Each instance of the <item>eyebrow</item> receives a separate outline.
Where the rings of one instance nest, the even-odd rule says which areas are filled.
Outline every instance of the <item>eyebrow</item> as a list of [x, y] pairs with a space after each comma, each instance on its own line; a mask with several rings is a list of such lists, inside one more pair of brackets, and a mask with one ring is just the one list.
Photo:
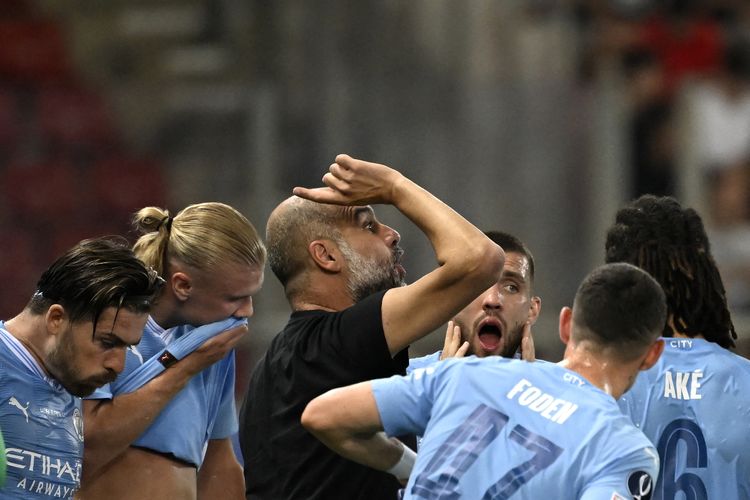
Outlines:
[[108, 331], [98, 334], [100, 335], [94, 337], [95, 339], [112, 341], [115, 345], [129, 347], [138, 343], [133, 344], [126, 342], [112, 331]]
[[374, 211], [371, 207], [368, 206], [364, 207], [359, 207], [355, 209], [354, 216], [356, 221], [361, 222], [369, 218], [375, 219]]
[[526, 282], [526, 280], [523, 276], [523, 275], [515, 271], [503, 271], [501, 278], [501, 280], [511, 279], [522, 282]]
[[246, 294], [232, 295], [228, 295], [226, 298], [231, 301], [243, 300], [244, 299], [248, 298], [252, 298], [254, 294], [252, 293], [248, 293]]

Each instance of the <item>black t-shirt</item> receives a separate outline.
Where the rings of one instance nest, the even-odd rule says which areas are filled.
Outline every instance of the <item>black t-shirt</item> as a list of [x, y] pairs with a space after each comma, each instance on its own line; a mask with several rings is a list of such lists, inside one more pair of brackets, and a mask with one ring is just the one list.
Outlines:
[[395, 499], [400, 485], [392, 475], [357, 464], [334, 453], [301, 426], [300, 417], [307, 403], [315, 397], [331, 389], [363, 381], [404, 373], [409, 360], [406, 348], [392, 359], [383, 334], [381, 308], [384, 291], [373, 295], [341, 312], [311, 311], [294, 312], [283, 331], [274, 338], [265, 354], [253, 371], [240, 416], [240, 439], [244, 460], [247, 499], [280, 500]]

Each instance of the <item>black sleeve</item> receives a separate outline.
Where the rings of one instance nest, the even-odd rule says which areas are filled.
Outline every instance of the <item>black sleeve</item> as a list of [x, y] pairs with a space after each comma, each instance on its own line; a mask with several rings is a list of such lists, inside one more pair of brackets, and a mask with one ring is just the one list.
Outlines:
[[336, 357], [340, 357], [343, 364], [349, 365], [363, 376], [364, 380], [391, 376], [395, 374], [394, 365], [385, 339], [382, 320], [382, 302], [385, 291], [373, 294], [354, 305], [332, 316], [330, 327], [330, 336], [331, 348], [336, 351]]

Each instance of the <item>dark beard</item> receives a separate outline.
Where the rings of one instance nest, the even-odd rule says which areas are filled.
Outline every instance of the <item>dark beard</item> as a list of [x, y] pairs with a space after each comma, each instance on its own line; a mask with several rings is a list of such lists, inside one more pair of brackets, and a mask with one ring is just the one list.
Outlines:
[[[513, 358], [520, 349], [523, 333], [523, 325], [519, 325], [517, 329], [514, 331], [514, 335], [506, 337], [506, 342], [504, 346], [500, 355], [505, 358]], [[508, 340], [513, 341], [508, 343]]]
[[96, 387], [79, 380], [78, 374], [70, 364], [74, 357], [68, 345], [64, 343], [60, 345], [49, 354], [46, 363], [46, 367], [55, 380], [63, 386], [67, 392], [78, 397], [86, 397], [93, 393]]

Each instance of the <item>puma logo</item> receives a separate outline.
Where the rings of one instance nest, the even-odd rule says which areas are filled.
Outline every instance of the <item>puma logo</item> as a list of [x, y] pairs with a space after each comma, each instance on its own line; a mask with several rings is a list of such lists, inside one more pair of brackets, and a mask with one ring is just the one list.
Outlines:
[[136, 346], [132, 345], [127, 348], [138, 358], [141, 365], [145, 363], [144, 362], [143, 356], [138, 350]]
[[12, 396], [8, 402], [8, 404], [17, 408], [24, 414], [27, 424], [29, 420], [28, 408], [30, 404], [28, 401], [25, 407], [18, 401], [16, 397]]

